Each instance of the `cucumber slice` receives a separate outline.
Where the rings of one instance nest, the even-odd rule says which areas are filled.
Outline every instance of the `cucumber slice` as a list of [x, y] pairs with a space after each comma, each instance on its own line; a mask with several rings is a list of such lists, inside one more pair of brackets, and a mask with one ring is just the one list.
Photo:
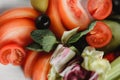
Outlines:
[[107, 53], [114, 50], [115, 49], [120, 45], [120, 23], [119, 23], [115, 21], [107, 20], [102, 21], [105, 22], [111, 29], [113, 36], [111, 42], [106, 46], [100, 49], [101, 50], [102, 50], [106, 53]]

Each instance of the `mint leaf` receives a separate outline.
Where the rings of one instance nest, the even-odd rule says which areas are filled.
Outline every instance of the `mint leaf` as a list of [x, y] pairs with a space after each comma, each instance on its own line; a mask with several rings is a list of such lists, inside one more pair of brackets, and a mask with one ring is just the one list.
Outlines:
[[89, 25], [88, 29], [87, 29], [84, 31], [77, 33], [70, 38], [67, 43], [68, 43], [68, 44], [77, 42], [81, 37], [85, 35], [92, 30], [93, 30], [94, 27], [97, 21], [94, 22], [93, 22]]
[[47, 52], [48, 52], [53, 49], [53, 48], [56, 43], [57, 42], [55, 37], [53, 36], [44, 36], [42, 40], [42, 44], [41, 45], [43, 46], [43, 50]]
[[45, 36], [54, 36], [54, 35], [49, 29], [45, 29], [43, 30], [34, 30], [31, 34], [32, 39], [37, 43], [42, 44], [42, 38]]
[[42, 46], [37, 43], [32, 43], [30, 44], [26, 47], [26, 48], [30, 50], [37, 51], [38, 52], [43, 51]]
[[[35, 49], [36, 47], [37, 50], [41, 50], [40, 49], [46, 52], [47, 52], [51, 51], [54, 47], [54, 46], [57, 42], [55, 35], [48, 29], [43, 29], [45, 30], [34, 30], [31, 34], [31, 36], [34, 42], [38, 44], [31, 45], [29, 48], [30, 49]], [[40, 47], [41, 46], [41, 48], [37, 48]], [[39, 46], [38, 47], [38, 45], [39, 45]]]

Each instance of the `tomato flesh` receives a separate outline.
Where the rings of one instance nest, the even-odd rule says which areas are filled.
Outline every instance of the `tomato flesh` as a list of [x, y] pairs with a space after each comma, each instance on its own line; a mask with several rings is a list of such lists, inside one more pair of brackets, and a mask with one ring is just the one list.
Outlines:
[[89, 32], [86, 36], [86, 40], [88, 43], [90, 45], [97, 48], [100, 48], [105, 46], [111, 41], [112, 37], [112, 33], [110, 29], [105, 23], [98, 21], [95, 26], [93, 30]]
[[48, 9], [47, 14], [50, 18], [51, 24], [50, 29], [54, 34], [55, 32], [56, 37], [60, 39], [62, 36], [64, 31], [66, 31], [66, 30], [63, 25], [60, 18], [58, 11], [57, 4], [57, 0], [52, 0], [49, 2], [49, 6]]
[[58, 6], [58, 11], [60, 15], [61, 20], [66, 28], [70, 30], [77, 27], [80, 27], [79, 30], [85, 30], [90, 22], [90, 19], [86, 11], [83, 7], [81, 2], [78, 0], [58, 0], [58, 4], [57, 2]]
[[25, 46], [31, 43], [32, 41], [31, 36], [30, 38], [30, 33], [34, 30], [36, 29], [34, 22], [34, 21], [27, 19], [16, 19], [12, 20], [5, 24], [1, 26], [0, 27], [0, 47], [1, 47], [7, 44], [12, 43], [16, 43], [22, 46]]
[[10, 44], [3, 46], [0, 50], [0, 62], [5, 65], [11, 63], [14, 65], [18, 65], [22, 64], [26, 53], [25, 52], [23, 48], [17, 44]]
[[15, 8], [8, 10], [4, 12], [0, 15], [0, 25], [6, 24], [5, 23], [10, 21], [10, 20], [23, 18], [27, 18], [33, 20], [35, 20], [36, 17], [40, 15], [40, 13], [39, 13], [35, 10], [33, 8], [27, 7], [23, 7], [25, 8]]
[[87, 6], [88, 10], [93, 17], [95, 19], [100, 20], [104, 19], [110, 15], [112, 11], [112, 0], [88, 0], [88, 5]]
[[[49, 59], [50, 59], [51, 55], [50, 53], [48, 54], [48, 53], [44, 53], [44, 52], [43, 53], [41, 52], [41, 53], [39, 53], [41, 55], [38, 60], [35, 64], [33, 68], [33, 73], [32, 73], [33, 75], [32, 75], [32, 80], [48, 80], [47, 76], [48, 77], [48, 73], [50, 69]], [[42, 54], [41, 54], [42, 53]]]
[[39, 57], [39, 53], [34, 51], [27, 51], [27, 55], [24, 62], [23, 67], [24, 72], [25, 76], [25, 77], [29, 78], [32, 77], [32, 70], [34, 65], [37, 61]]

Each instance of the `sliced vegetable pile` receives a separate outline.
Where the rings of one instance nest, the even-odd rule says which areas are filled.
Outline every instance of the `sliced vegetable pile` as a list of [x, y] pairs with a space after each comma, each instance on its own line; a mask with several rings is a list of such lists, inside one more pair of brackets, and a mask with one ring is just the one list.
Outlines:
[[11, 9], [2, 13], [0, 16], [0, 63], [4, 65], [11, 64], [21, 66], [23, 70], [25, 77], [30, 78], [33, 80], [119, 80], [120, 78], [120, 40], [120, 33], [119, 35], [120, 29], [120, 1], [116, 0], [59, 0], [31, 0], [31, 4], [33, 8], [28, 7]]

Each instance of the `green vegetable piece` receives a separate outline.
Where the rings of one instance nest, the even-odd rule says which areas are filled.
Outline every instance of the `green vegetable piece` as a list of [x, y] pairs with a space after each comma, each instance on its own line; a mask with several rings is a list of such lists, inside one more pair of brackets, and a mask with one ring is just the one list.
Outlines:
[[53, 36], [44, 36], [42, 40], [42, 44], [41, 45], [43, 46], [43, 50], [47, 52], [48, 52], [53, 49], [54, 46], [57, 42], [56, 38]]
[[43, 51], [42, 46], [37, 43], [32, 43], [30, 44], [26, 47], [26, 48], [30, 50], [37, 51], [38, 52]]
[[39, 11], [43, 13], [45, 13], [48, 7], [49, 0], [31, 0], [31, 3], [33, 7], [34, 8]]
[[94, 48], [89, 46], [87, 47], [83, 50], [82, 56], [84, 60], [82, 64], [82, 65], [86, 70], [95, 71], [98, 75], [99, 73], [99, 79], [97, 80], [104, 80], [105, 75], [111, 68], [111, 66], [108, 60], [104, 59], [103, 58], [103, 53], [104, 55], [103, 51], [94, 50], [96, 49]]
[[49, 29], [46, 29], [42, 30], [34, 30], [31, 34], [31, 36], [34, 41], [39, 44], [42, 44], [42, 40], [44, 36], [54, 36], [54, 35]]
[[102, 50], [106, 53], [107, 53], [114, 50], [115, 49], [120, 45], [120, 23], [119, 23], [115, 21], [108, 20], [104, 20], [104, 21], [110, 28], [112, 32], [112, 37], [113, 35], [111, 42], [106, 46], [98, 50]]
[[81, 37], [85, 35], [92, 30], [93, 30], [94, 27], [97, 21], [92, 22], [89, 26], [88, 29], [87, 29], [84, 31], [78, 33], [74, 35], [68, 40], [68, 44], [74, 43], [78, 41]]
[[77, 32], [79, 28], [78, 26], [77, 28], [75, 28], [69, 31], [64, 31], [63, 36], [62, 34], [61, 42], [65, 44], [66, 42], [67, 44], [67, 42], [71, 36], [72, 36], [77, 33]]
[[120, 57], [116, 58], [111, 64], [111, 70], [108, 71], [106, 75], [106, 79], [104, 80], [118, 80], [118, 77], [120, 80]]
[[31, 36], [32, 38], [35, 42], [36, 43], [42, 46], [43, 51], [49, 52], [50, 51], [54, 48], [54, 45], [58, 43], [54, 34], [48, 29], [43, 29], [45, 30], [36, 30], [31, 33]]
[[52, 66], [48, 75], [48, 80], [63, 80], [63, 78], [58, 74], [53, 66]]

